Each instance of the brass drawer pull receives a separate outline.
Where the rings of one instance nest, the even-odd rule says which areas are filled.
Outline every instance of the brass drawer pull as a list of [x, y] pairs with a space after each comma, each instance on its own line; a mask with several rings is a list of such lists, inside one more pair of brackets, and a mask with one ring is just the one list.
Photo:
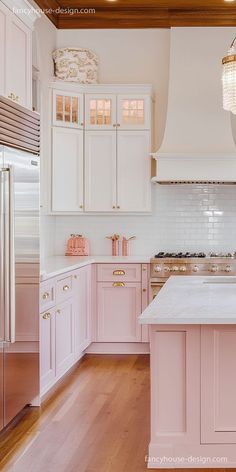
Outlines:
[[67, 291], [71, 288], [67, 285], [63, 286], [63, 291]]
[[42, 296], [43, 300], [47, 300], [49, 298], [50, 294], [47, 292], [45, 292]]
[[57, 314], [61, 314], [61, 310], [59, 308], [56, 312]]
[[117, 275], [122, 276], [120, 275], [125, 275], [125, 271], [123, 270], [115, 270], [114, 272], [113, 270], [113, 275]]
[[46, 313], [42, 315], [42, 318], [46, 320], [50, 319], [51, 315], [50, 313]]
[[124, 287], [125, 285], [125, 283], [123, 282], [114, 282], [113, 285], [113, 287]]

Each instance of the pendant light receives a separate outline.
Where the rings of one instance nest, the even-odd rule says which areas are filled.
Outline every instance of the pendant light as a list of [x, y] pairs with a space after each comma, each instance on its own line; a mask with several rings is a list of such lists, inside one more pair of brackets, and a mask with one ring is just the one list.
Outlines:
[[227, 54], [222, 60], [223, 68], [222, 80], [223, 86], [223, 108], [228, 111], [230, 111], [234, 114], [236, 114], [236, 37], [233, 41]]

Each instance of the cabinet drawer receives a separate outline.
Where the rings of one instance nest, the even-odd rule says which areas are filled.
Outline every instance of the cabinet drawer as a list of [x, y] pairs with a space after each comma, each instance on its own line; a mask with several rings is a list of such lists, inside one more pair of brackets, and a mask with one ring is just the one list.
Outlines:
[[141, 282], [141, 264], [97, 264], [97, 281], [120, 281], [137, 282]]
[[63, 278], [57, 281], [56, 288], [56, 297], [57, 303], [61, 302], [67, 299], [72, 296], [72, 275]]
[[48, 309], [54, 305], [55, 305], [55, 283], [51, 281], [50, 282], [46, 281], [46, 282], [40, 284], [40, 313], [41, 313]]

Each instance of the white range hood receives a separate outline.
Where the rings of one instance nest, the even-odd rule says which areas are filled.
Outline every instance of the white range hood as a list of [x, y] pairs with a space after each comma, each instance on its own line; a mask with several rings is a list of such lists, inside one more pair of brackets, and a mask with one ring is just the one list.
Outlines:
[[227, 48], [235, 34], [235, 28], [172, 28], [171, 33], [171, 41], [169, 83], [169, 88], [166, 127], [163, 141], [159, 150], [151, 156], [157, 160], [157, 174], [151, 181], [162, 184], [181, 183], [203, 183], [236, 184], [236, 149], [232, 134], [230, 113], [223, 110], [222, 102], [221, 65], [221, 60]]

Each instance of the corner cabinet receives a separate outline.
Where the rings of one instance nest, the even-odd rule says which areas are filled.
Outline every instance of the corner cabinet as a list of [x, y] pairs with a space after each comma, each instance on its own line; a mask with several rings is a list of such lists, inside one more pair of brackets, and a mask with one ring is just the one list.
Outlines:
[[[69, 212], [74, 213], [145, 213], [151, 211], [151, 162], [149, 154], [151, 150], [151, 121], [152, 109], [151, 86], [115, 86], [107, 85], [80, 86], [64, 84], [59, 91], [56, 81], [52, 86], [52, 202], [51, 208], [53, 213]], [[79, 152], [71, 142], [76, 140], [76, 136], [79, 141]], [[61, 188], [66, 189], [68, 196], [64, 202], [65, 192], [61, 195]], [[61, 169], [56, 168], [61, 165]]]

